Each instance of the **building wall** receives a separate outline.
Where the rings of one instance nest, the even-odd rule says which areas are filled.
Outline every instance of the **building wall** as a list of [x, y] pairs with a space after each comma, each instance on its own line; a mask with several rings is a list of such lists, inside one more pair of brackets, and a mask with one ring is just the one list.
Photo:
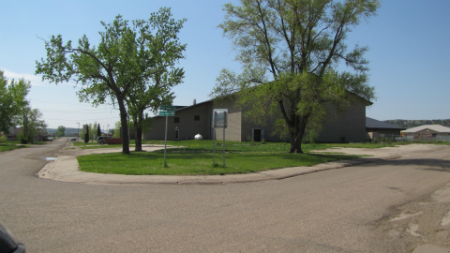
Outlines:
[[[242, 114], [240, 109], [236, 107], [234, 98], [230, 100], [218, 103], [213, 103], [213, 109], [228, 109], [228, 122], [227, 127], [225, 130], [225, 140], [230, 141], [242, 141], [241, 136], [242, 118]], [[216, 135], [216, 140], [223, 140], [223, 128], [217, 128], [213, 130]], [[211, 126], [212, 124], [212, 118], [211, 119]], [[210, 115], [212, 116], [212, 111]]]
[[[255, 124], [244, 117], [241, 109], [237, 108], [233, 99], [224, 102], [218, 103], [209, 102], [184, 109], [175, 113], [175, 117], [180, 117], [180, 123], [174, 123], [174, 117], [169, 117], [168, 126], [168, 140], [175, 140], [175, 127], [179, 128], [179, 140], [193, 139], [196, 134], [201, 134], [204, 139], [212, 139], [214, 132], [217, 140], [223, 140], [223, 132], [222, 128], [212, 129], [212, 119], [213, 109], [228, 109], [228, 126], [225, 130], [225, 139], [232, 141], [247, 141], [252, 135], [252, 129], [263, 129], [264, 133], [263, 139], [266, 141], [288, 141], [288, 138], [283, 139], [276, 135], [272, 135], [275, 129], [275, 119], [267, 119], [264, 125]], [[339, 113], [329, 105], [327, 117], [323, 123], [323, 127], [316, 140], [318, 142], [360, 142], [365, 141], [369, 138], [366, 129], [366, 110], [367, 102], [357, 99], [356, 103], [348, 107], [346, 111]], [[154, 117], [151, 130], [144, 135], [144, 139], [164, 140], [165, 117]], [[200, 121], [194, 121], [194, 115], [200, 115]]]
[[[211, 109], [211, 103], [204, 103], [184, 110], [176, 111], [174, 116], [168, 117], [167, 138], [169, 140], [175, 140], [176, 135], [175, 132], [175, 128], [178, 128], [179, 134], [179, 140], [183, 140], [194, 139], [195, 134], [201, 134], [204, 139], [211, 139], [211, 134], [210, 125], [212, 112]], [[166, 117], [156, 117], [152, 119], [152, 124], [151, 129], [144, 134], [144, 139], [149, 140], [164, 140], [165, 136], [165, 125]], [[200, 117], [199, 121], [194, 120], [195, 115]], [[175, 123], [175, 117], [179, 117], [179, 123]]]
[[[322, 122], [322, 127], [316, 140], [318, 142], [361, 142], [366, 141], [368, 137], [365, 126], [366, 122], [366, 107], [367, 103], [357, 98], [355, 104], [348, 107], [346, 111], [338, 113], [332, 105], [328, 106], [326, 119]], [[247, 120], [244, 115], [242, 130], [242, 140], [245, 141], [252, 133], [252, 129], [264, 129], [264, 137], [265, 141], [279, 142], [282, 141], [289, 141], [289, 137], [282, 138], [277, 134], [272, 134], [275, 130], [275, 118], [268, 119], [263, 125], [259, 125]]]
[[362, 142], [367, 140], [366, 126], [366, 103], [363, 101], [358, 99], [354, 104], [349, 106], [344, 112], [339, 112], [335, 110], [333, 106], [328, 106], [327, 111], [327, 115], [325, 121], [323, 122], [322, 129], [319, 133], [319, 135], [316, 140], [318, 142]]
[[366, 130], [369, 135], [370, 139], [373, 139], [373, 135], [374, 133], [381, 134], [400, 135], [401, 130], [399, 129], [383, 129], [371, 128], [367, 128]]
[[266, 140], [264, 141], [275, 142], [287, 141], [290, 139], [284, 138], [280, 138], [279, 134], [272, 134], [275, 130], [275, 126], [276, 118], [274, 117], [269, 118], [264, 121], [263, 124], [257, 124], [253, 122], [243, 115], [242, 125], [242, 129], [241, 136], [242, 141], [248, 141], [252, 139], [253, 138], [252, 131], [254, 129], [259, 129], [263, 130], [263, 134], [262, 139]]
[[450, 133], [443, 133], [439, 132], [429, 129], [423, 129], [425, 130], [418, 131], [414, 133], [404, 133], [404, 132], [402, 133], [406, 136], [416, 136], [424, 134], [435, 134], [441, 136], [449, 136], [450, 134]]

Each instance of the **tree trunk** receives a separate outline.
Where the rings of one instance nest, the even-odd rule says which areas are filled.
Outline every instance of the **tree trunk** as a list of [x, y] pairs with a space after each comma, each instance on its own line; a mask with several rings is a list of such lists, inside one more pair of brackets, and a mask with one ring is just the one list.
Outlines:
[[117, 95], [117, 101], [119, 105], [121, 122], [122, 129], [123, 145], [123, 149], [122, 153], [125, 154], [130, 154], [129, 147], [129, 140], [128, 129], [127, 116], [127, 112], [125, 107], [123, 98], [121, 96]]
[[289, 154], [290, 153], [299, 153], [303, 154], [303, 152], [301, 146], [304, 135], [306, 128], [307, 121], [308, 117], [307, 116], [303, 116], [299, 122], [298, 125], [299, 126], [294, 128], [294, 129], [298, 129], [298, 133], [297, 131], [296, 133], [291, 131], [290, 146]]
[[142, 129], [140, 120], [138, 123], [138, 119], [135, 119], [134, 123], [135, 133], [135, 151], [142, 151]]
[[291, 134], [290, 143], [291, 144], [290, 147], [289, 153], [303, 153], [302, 149], [301, 148], [302, 140], [302, 136], [299, 136], [299, 134]]

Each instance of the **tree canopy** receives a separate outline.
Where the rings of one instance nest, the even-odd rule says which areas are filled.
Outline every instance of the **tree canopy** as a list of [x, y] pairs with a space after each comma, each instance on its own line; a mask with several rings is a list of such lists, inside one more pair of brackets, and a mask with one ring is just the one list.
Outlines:
[[61, 137], [65, 135], [65, 130], [67, 129], [63, 126], [58, 126], [57, 131], [57, 136]]
[[46, 125], [45, 121], [41, 119], [43, 115], [38, 109], [33, 109], [29, 106], [25, 106], [21, 111], [21, 115], [19, 123], [22, 127], [22, 132], [19, 136], [20, 141], [23, 143], [34, 143], [34, 137], [38, 135], [44, 135], [47, 133], [46, 129]]
[[9, 84], [7, 79], [4, 75], [4, 72], [0, 70], [0, 131], [8, 133], [11, 126], [16, 127], [14, 126], [20, 122], [19, 118], [23, 109], [28, 105], [28, 101], [25, 98], [29, 91], [31, 86], [29, 81], [25, 81], [24, 79], [20, 79], [16, 82], [13, 78]]
[[[302, 153], [301, 142], [307, 126], [319, 126], [326, 113], [326, 105], [333, 104], [339, 108], [347, 106], [355, 95], [367, 100], [374, 98], [374, 89], [368, 85], [368, 62], [363, 56], [368, 49], [357, 45], [350, 51], [345, 41], [348, 34], [363, 19], [374, 15], [379, 4], [377, 0], [347, 0], [343, 1], [321, 0], [241, 0], [241, 5], [226, 4], [223, 8], [226, 12], [225, 21], [219, 25], [225, 35], [232, 39], [238, 54], [236, 59], [243, 64], [243, 72], [238, 75], [226, 69], [222, 70], [212, 94], [218, 98], [235, 92], [239, 105], [252, 108], [248, 116], [254, 119], [265, 118], [261, 116], [277, 116], [278, 133], [287, 135], [291, 142], [290, 152]], [[351, 71], [339, 71], [338, 66], [343, 61]]]
[[165, 61], [157, 67], [161, 70], [153, 78], [146, 83], [141, 83], [132, 88], [127, 99], [127, 105], [131, 118], [133, 121], [136, 144], [135, 147], [135, 151], [142, 151], [142, 133], [145, 127], [149, 125], [150, 119], [144, 113], [145, 109], [150, 109], [155, 112], [156, 112], [160, 105], [172, 105], [174, 97], [173, 91], [171, 93], [171, 88], [181, 83], [184, 76], [184, 71], [180, 68], [174, 68], [175, 59], [171, 62]]
[[61, 35], [52, 36], [50, 40], [45, 42], [48, 57], [36, 63], [36, 74], [43, 74], [43, 80], [58, 83], [74, 80], [83, 86], [78, 93], [80, 101], [90, 102], [95, 106], [105, 103], [108, 98], [119, 107], [121, 123], [123, 133], [123, 154], [129, 154], [129, 141], [127, 119], [128, 115], [126, 102], [131, 91], [140, 85], [147, 83], [156, 75], [162, 75], [163, 70], [158, 67], [165, 62], [172, 62], [182, 58], [186, 46], [180, 43], [177, 35], [186, 19], [178, 20], [173, 19], [170, 8], [162, 8], [157, 12], [151, 14], [148, 20], [134, 20], [130, 23], [119, 14], [111, 24], [101, 23], [104, 27], [105, 31], [99, 33], [101, 37], [99, 46], [92, 46], [85, 35], [80, 39], [77, 47], [72, 47], [71, 40], [64, 44]]

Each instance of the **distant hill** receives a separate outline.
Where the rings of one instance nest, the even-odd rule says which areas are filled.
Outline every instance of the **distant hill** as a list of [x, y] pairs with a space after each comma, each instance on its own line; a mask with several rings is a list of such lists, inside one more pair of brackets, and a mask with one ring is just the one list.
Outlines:
[[431, 125], [436, 124], [444, 126], [450, 127], [450, 119], [438, 120], [408, 120], [396, 119], [394, 120], [387, 120], [383, 122], [385, 122], [394, 125], [407, 128], [410, 128], [423, 125]]
[[[78, 129], [76, 128], [66, 128], [65, 133], [66, 136], [73, 136], [74, 133], [78, 133]], [[52, 134], [53, 134], [57, 132], [57, 129], [53, 128], [47, 128], [47, 133]], [[81, 128], [80, 130], [82, 130]]]

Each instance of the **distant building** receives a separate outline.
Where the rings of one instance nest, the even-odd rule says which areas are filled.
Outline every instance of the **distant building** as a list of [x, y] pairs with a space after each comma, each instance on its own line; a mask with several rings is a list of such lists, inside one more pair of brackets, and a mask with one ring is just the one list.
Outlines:
[[[21, 134], [23, 132], [22, 127], [16, 128], [18, 127], [11, 127], [8, 134], [6, 134], [7, 140], [8, 141], [18, 141], [19, 139], [19, 134]], [[34, 135], [33, 140], [36, 141], [47, 141], [48, 139], [48, 134], [45, 132], [38, 132]]]
[[400, 135], [402, 130], [404, 130], [407, 128], [397, 126], [381, 121], [376, 120], [368, 117], [366, 117], [366, 130], [368, 134], [370, 139], [374, 139], [374, 135]]
[[439, 125], [421, 125], [423, 126], [419, 126], [407, 129], [403, 131], [402, 130], [403, 135], [408, 136], [429, 136], [433, 137], [442, 136], [448, 137], [450, 134], [450, 128], [445, 126]]

